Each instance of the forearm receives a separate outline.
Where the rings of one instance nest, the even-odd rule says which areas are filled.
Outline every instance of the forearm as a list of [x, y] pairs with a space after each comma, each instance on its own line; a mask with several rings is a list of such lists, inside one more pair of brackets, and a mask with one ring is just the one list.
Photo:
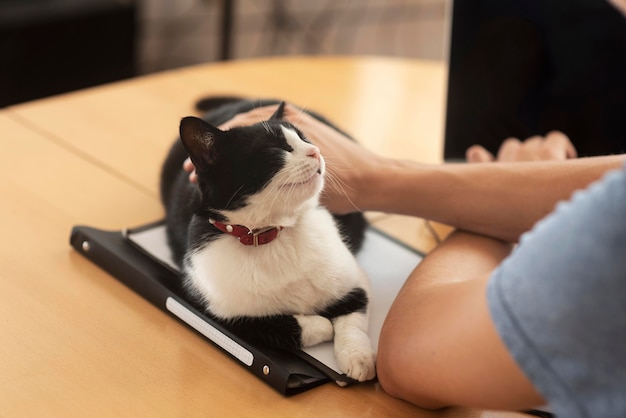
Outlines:
[[538, 404], [542, 401], [517, 366], [500, 340], [490, 318], [485, 292], [486, 284], [491, 272], [510, 252], [511, 245], [497, 240], [457, 231], [423, 261], [410, 276], [391, 308], [381, 332], [378, 355], [378, 375], [383, 388], [392, 395], [427, 408], [435, 408], [451, 405], [461, 405], [486, 408], [516, 409]]
[[389, 160], [383, 162], [364, 178], [363, 185], [358, 191], [357, 204], [360, 208], [416, 216], [440, 222], [469, 231], [509, 241], [516, 241], [522, 233], [530, 229], [535, 222], [551, 212], [557, 202], [568, 198], [574, 190], [586, 187], [590, 183], [600, 178], [607, 170], [620, 167], [624, 160], [624, 156], [607, 156], [564, 161], [464, 164], [425, 165], [409, 161]]
[[[623, 156], [585, 158], [563, 161], [427, 165], [414, 162], [389, 159], [376, 154], [348, 139], [336, 130], [292, 106], [286, 106], [286, 118], [300, 128], [321, 150], [327, 161], [326, 187], [322, 196], [322, 203], [334, 213], [345, 213], [356, 210], [369, 210], [410, 215], [437, 221], [470, 231], [509, 241], [515, 241], [537, 221], [553, 210], [555, 203], [569, 197], [574, 190], [585, 187], [609, 169], [619, 167], [624, 160]], [[243, 126], [265, 120], [273, 114], [275, 107], [269, 106], [239, 115], [221, 127]]]

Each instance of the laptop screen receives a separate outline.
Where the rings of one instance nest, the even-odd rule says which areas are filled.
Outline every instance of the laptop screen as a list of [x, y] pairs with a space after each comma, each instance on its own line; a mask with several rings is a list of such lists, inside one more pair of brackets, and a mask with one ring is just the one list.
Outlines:
[[626, 153], [626, 19], [605, 0], [455, 0], [453, 5], [452, 16], [444, 158], [448, 160], [464, 159], [466, 148], [479, 143], [495, 154], [502, 141], [508, 137], [524, 139], [536, 134], [543, 135], [552, 130], [561, 130], [570, 137], [581, 156]]

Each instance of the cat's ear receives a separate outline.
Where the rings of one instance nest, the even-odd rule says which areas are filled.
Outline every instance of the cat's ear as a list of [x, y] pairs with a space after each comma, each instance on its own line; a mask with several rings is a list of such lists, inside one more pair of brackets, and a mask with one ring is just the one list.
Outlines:
[[186, 117], [181, 120], [180, 129], [180, 134], [181, 140], [196, 168], [201, 170], [211, 165], [215, 158], [214, 140], [217, 137], [224, 132], [201, 119], [196, 117]]
[[270, 118], [269, 120], [279, 120], [283, 119], [284, 110], [285, 106], [285, 102], [284, 101], [280, 103], [277, 109], [274, 113]]

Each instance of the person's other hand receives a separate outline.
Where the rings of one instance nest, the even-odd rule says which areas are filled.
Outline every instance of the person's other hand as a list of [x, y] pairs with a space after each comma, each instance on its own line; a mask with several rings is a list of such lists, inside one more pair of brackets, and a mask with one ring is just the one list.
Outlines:
[[626, 15], [626, 0], [608, 0], [610, 3], [622, 12], [622, 14]]
[[479, 145], [474, 145], [466, 150], [466, 158], [468, 162], [481, 162], [506, 161], [510, 162], [515, 161], [563, 160], [577, 157], [577, 153], [575, 148], [570, 139], [563, 133], [559, 131], [552, 131], [544, 137], [540, 136], [534, 136], [522, 141], [516, 138], [507, 138], [502, 144], [496, 156], [492, 154], [483, 147]]

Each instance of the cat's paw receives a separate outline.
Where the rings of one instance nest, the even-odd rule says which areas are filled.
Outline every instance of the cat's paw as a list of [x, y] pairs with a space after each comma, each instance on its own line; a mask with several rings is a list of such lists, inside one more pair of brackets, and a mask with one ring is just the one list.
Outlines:
[[359, 316], [353, 316], [353, 318], [345, 317], [338, 319], [335, 324], [335, 354], [338, 366], [349, 377], [360, 382], [373, 379], [376, 375], [375, 364], [376, 354], [372, 348], [370, 340], [366, 332], [362, 329], [345, 325], [350, 325], [349, 320], [358, 320]]
[[332, 340], [334, 335], [334, 330], [332, 322], [327, 318], [317, 315], [294, 315], [301, 328], [301, 341], [302, 347], [309, 347], [323, 342]]
[[374, 351], [370, 347], [356, 348], [337, 356], [338, 363], [341, 370], [349, 377], [360, 382], [371, 380], [376, 376], [375, 363], [376, 356]]
[[356, 312], [335, 318], [334, 322], [335, 330], [335, 355], [339, 368], [349, 377], [360, 382], [373, 379], [376, 375], [376, 353], [372, 348], [372, 344], [367, 333], [367, 315], [363, 313]]

